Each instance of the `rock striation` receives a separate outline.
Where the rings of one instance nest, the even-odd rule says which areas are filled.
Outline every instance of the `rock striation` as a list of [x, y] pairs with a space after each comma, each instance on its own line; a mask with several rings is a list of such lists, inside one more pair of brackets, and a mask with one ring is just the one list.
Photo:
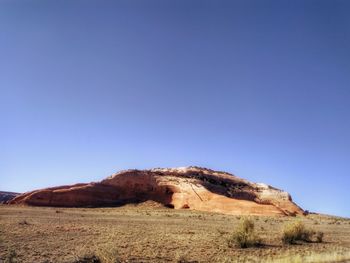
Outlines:
[[265, 184], [253, 183], [228, 173], [192, 166], [191, 167], [169, 168], [158, 168], [147, 170], [129, 170], [121, 171], [99, 182], [61, 186], [38, 190], [22, 194], [10, 200], [8, 204], [24, 204], [38, 206], [79, 207], [117, 206], [132, 203], [137, 203], [151, 200], [176, 209], [189, 209], [237, 215], [247, 214], [252, 215], [295, 215], [305, 213], [302, 209], [293, 202], [291, 197], [288, 193]]

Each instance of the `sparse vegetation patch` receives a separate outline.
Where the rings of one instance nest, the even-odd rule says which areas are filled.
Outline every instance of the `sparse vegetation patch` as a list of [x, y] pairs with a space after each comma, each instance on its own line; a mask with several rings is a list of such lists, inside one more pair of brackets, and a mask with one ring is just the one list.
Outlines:
[[299, 241], [306, 242], [323, 242], [323, 239], [324, 233], [320, 231], [316, 232], [315, 231], [311, 229], [307, 229], [304, 224], [300, 221], [295, 221], [284, 226], [282, 237], [282, 242], [285, 244], [295, 244]]
[[[276, 262], [313, 262], [340, 262], [346, 262], [350, 260], [349, 250], [350, 238], [350, 225], [344, 220], [341, 225], [327, 224], [334, 218], [320, 215], [299, 216], [296, 220], [289, 217], [260, 217], [258, 221], [254, 216], [247, 218], [242, 215], [240, 221], [236, 216], [224, 215], [216, 213], [207, 213], [185, 209], [181, 210], [171, 210], [161, 207], [156, 208], [144, 204], [140, 206], [131, 205], [115, 208], [87, 208], [81, 209], [73, 208], [64, 210], [56, 208], [40, 207], [0, 206], [0, 262], [16, 262], [20, 263], [47, 262], [83, 263], [140, 262], [255, 262], [267, 263]], [[310, 242], [296, 241], [299, 245], [281, 246], [282, 229], [285, 223], [300, 221], [304, 226], [296, 228], [308, 230], [315, 228], [309, 238]], [[30, 225], [22, 225], [18, 223], [25, 219]], [[263, 246], [255, 247], [260, 244], [260, 237], [263, 241]], [[312, 223], [316, 220], [320, 223], [316, 226]], [[64, 212], [57, 214], [57, 210]], [[242, 250], [241, 247], [250, 247]]]
[[229, 247], [238, 246], [236, 247], [245, 248], [257, 246], [261, 244], [261, 239], [256, 235], [254, 227], [254, 222], [250, 219], [245, 217], [240, 220], [240, 221], [238, 226], [232, 236], [228, 239], [228, 243]]

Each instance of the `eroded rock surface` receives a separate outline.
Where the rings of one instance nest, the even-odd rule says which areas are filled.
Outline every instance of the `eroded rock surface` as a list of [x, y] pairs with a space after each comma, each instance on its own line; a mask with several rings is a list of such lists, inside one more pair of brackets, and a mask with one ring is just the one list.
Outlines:
[[197, 167], [181, 167], [179, 168], [159, 168], [148, 170], [131, 170], [121, 171], [99, 182], [55, 187], [33, 191], [18, 196], [11, 200], [9, 204], [25, 204], [39, 206], [57, 206], [70, 207], [93, 206], [113, 206], [152, 200], [176, 209], [189, 209], [230, 214], [271, 215], [290, 215], [303, 214], [303, 210], [294, 203], [288, 193], [264, 184], [255, 184], [228, 173]]

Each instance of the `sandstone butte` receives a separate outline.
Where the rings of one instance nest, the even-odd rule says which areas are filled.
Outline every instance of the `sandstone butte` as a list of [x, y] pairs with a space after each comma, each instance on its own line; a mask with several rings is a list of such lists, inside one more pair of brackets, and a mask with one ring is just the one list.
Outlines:
[[121, 171], [99, 182], [85, 183], [48, 188], [25, 193], [17, 196], [7, 203], [12, 204], [23, 204], [37, 206], [72, 207], [83, 207], [116, 206], [147, 201], [154, 201], [175, 209], [190, 209], [236, 215], [287, 215], [291, 216], [305, 214], [303, 210], [293, 202], [291, 197], [288, 193], [265, 184], [253, 183], [231, 174], [198, 167], [167, 168], [157, 168], [149, 170], [129, 170]]

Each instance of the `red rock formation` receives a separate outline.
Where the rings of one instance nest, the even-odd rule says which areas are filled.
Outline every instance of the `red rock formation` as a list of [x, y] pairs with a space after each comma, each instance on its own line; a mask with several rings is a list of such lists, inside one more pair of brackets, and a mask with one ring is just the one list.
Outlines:
[[195, 167], [164, 169], [160, 168], [148, 170], [128, 170], [117, 173], [97, 183], [80, 184], [50, 188], [29, 192], [18, 196], [11, 200], [9, 204], [24, 204], [40, 206], [60, 206], [69, 207], [92, 206], [113, 206], [152, 200], [177, 209], [185, 208], [204, 211], [217, 212], [229, 214], [274, 215], [290, 215], [303, 214], [303, 210], [294, 203], [288, 193], [264, 184], [258, 184], [252, 183], [228, 173], [215, 171], [208, 169]]

